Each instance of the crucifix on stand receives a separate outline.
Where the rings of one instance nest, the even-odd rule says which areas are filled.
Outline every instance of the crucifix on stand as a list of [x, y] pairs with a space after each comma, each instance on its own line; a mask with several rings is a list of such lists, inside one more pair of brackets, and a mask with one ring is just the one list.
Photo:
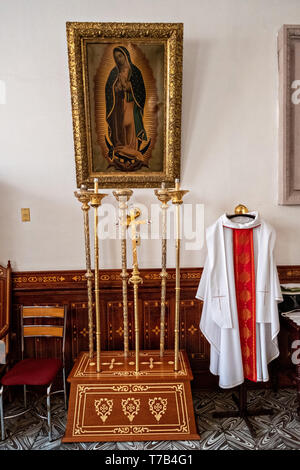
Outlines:
[[139, 323], [138, 300], [138, 288], [139, 284], [143, 283], [143, 279], [141, 278], [140, 273], [138, 268], [137, 247], [139, 245], [140, 239], [136, 229], [137, 225], [144, 224], [147, 222], [145, 221], [139, 221], [135, 220], [140, 216], [140, 209], [131, 209], [130, 214], [127, 219], [127, 223], [131, 228], [132, 248], [133, 264], [133, 269], [132, 274], [128, 281], [128, 282], [133, 284], [134, 292], [134, 312], [135, 334], [135, 349], [136, 363], [135, 370], [137, 374], [139, 371]]

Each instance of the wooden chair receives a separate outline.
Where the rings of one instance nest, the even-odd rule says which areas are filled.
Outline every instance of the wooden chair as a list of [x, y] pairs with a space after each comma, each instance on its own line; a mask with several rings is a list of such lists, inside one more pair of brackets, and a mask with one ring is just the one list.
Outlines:
[[[5, 433], [4, 420], [18, 416], [30, 410], [27, 407], [27, 386], [47, 386], [47, 416], [42, 416], [37, 413], [42, 419], [47, 419], [49, 440], [52, 441], [51, 420], [51, 409], [50, 394], [63, 392], [65, 408], [67, 408], [66, 381], [65, 368], [65, 341], [67, 312], [66, 307], [40, 306], [21, 306], [21, 347], [22, 359], [13, 366], [1, 379], [0, 396], [1, 439], [5, 440]], [[49, 341], [50, 338], [60, 338], [60, 358], [55, 357], [39, 358], [24, 358], [24, 349], [25, 341], [30, 338], [37, 338], [40, 345], [40, 341]], [[25, 410], [20, 413], [9, 416], [4, 416], [3, 405], [3, 394], [4, 386], [16, 386], [23, 385], [24, 391], [24, 406]], [[63, 390], [51, 392], [52, 385], [60, 370], [62, 370], [63, 380]]]
[[0, 350], [3, 352], [3, 359], [1, 356], [0, 365], [0, 377], [4, 371], [6, 367], [7, 359], [9, 352], [9, 333], [10, 323], [11, 301], [11, 268], [10, 261], [8, 261], [7, 267], [0, 266], [0, 341], [2, 342], [2, 346], [4, 346], [4, 351]]

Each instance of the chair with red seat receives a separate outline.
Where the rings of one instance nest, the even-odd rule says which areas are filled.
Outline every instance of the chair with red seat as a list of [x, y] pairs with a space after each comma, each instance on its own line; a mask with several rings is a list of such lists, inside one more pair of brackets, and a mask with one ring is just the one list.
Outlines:
[[9, 260], [7, 266], [7, 267], [0, 266], [0, 377], [2, 376], [6, 369], [9, 358], [9, 339], [10, 327], [11, 305], [11, 265]]
[[[67, 408], [66, 381], [65, 370], [65, 354], [66, 314], [66, 306], [62, 307], [44, 306], [21, 306], [21, 345], [22, 359], [18, 362], [1, 378], [0, 397], [1, 440], [5, 440], [5, 433], [4, 420], [15, 417], [19, 415], [9, 416], [4, 416], [3, 407], [3, 391], [5, 386], [14, 386], [23, 385], [24, 389], [24, 405], [25, 409], [21, 414], [28, 411], [27, 406], [27, 386], [47, 386], [47, 417], [39, 416], [43, 418], [47, 418], [49, 440], [52, 441], [51, 420], [51, 406], [50, 397], [52, 393], [64, 392], [64, 398], [65, 408]], [[35, 341], [42, 339], [47, 341], [50, 338], [56, 338], [60, 343], [60, 358], [55, 357], [47, 358], [24, 358], [24, 346], [26, 338], [37, 338]], [[63, 389], [55, 392], [51, 392], [52, 385], [61, 369], [62, 370], [63, 380]], [[55, 344], [55, 351], [57, 349]]]

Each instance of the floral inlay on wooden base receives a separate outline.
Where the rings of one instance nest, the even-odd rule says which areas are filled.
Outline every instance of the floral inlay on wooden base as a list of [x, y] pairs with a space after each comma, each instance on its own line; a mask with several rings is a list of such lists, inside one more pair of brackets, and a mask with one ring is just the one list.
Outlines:
[[200, 438], [196, 429], [190, 383], [192, 376], [186, 353], [180, 352], [180, 368], [179, 372], [174, 372], [173, 351], [167, 351], [164, 357], [159, 358], [159, 351], [140, 351], [140, 359], [141, 369], [140, 373], [135, 373], [132, 364], [132, 356], [124, 360], [121, 351], [102, 352], [103, 370], [98, 374], [87, 353], [83, 352], [78, 358], [68, 379], [71, 384], [67, 426], [63, 442], [137, 441], [154, 440], [191, 440]]

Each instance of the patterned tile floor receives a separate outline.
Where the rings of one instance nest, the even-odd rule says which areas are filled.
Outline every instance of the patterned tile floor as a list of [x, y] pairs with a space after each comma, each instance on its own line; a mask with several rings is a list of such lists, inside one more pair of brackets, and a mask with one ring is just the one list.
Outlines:
[[[255, 390], [248, 393], [249, 406], [262, 406], [274, 409], [274, 415], [250, 418], [257, 432], [257, 438], [253, 439], [244, 421], [240, 418], [232, 418], [216, 419], [211, 416], [215, 410], [228, 410], [235, 409], [231, 391], [203, 391], [194, 393], [194, 405], [197, 423], [201, 439], [197, 441], [128, 442], [116, 443], [60, 443], [66, 424], [66, 416], [61, 395], [53, 395], [52, 400], [53, 424], [53, 441], [49, 444], [48, 439], [46, 422], [30, 412], [17, 418], [5, 421], [8, 435], [5, 441], [0, 441], [0, 450], [152, 450], [184, 450], [188, 451], [197, 450], [257, 450], [283, 450], [300, 449], [300, 422], [296, 414], [297, 402], [295, 389], [283, 389], [276, 393], [269, 390]], [[22, 401], [17, 398], [11, 403], [5, 405], [5, 413], [17, 413], [21, 409]], [[38, 405], [40, 413], [44, 413], [42, 405]]]

